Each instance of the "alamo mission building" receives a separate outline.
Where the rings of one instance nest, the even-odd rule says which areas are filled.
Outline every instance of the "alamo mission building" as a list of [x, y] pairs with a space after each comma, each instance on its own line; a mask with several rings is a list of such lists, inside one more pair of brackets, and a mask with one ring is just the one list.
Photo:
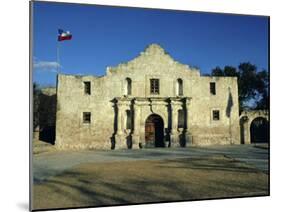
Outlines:
[[120, 64], [115, 67], [107, 67], [105, 75], [100, 77], [90, 76], [80, 76], [59, 74], [57, 81], [57, 101], [56, 124], [56, 134], [55, 143], [58, 148], [89, 149], [115, 149], [159, 147], [175, 147], [193, 145], [228, 144], [240, 144], [239, 108], [237, 78], [233, 77], [215, 77], [201, 76], [198, 69], [175, 61], [163, 48], [156, 44], [151, 44], [137, 57], [129, 62]]

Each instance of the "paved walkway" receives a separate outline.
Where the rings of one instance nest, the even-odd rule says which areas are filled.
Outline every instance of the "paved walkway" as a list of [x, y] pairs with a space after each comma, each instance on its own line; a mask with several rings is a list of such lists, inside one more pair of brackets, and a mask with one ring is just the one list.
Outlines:
[[33, 158], [33, 166], [34, 182], [37, 183], [47, 179], [48, 177], [56, 175], [74, 166], [85, 163], [104, 163], [118, 161], [156, 160], [180, 158], [192, 158], [205, 157], [213, 155], [222, 155], [242, 161], [252, 165], [261, 170], [267, 173], [268, 171], [268, 157], [269, 159], [268, 149], [254, 147], [253, 145], [225, 145], [223, 146], [197, 147], [175, 148], [155, 148], [151, 149], [129, 150], [92, 151], [62, 152], [57, 152], [39, 155], [35, 155]]

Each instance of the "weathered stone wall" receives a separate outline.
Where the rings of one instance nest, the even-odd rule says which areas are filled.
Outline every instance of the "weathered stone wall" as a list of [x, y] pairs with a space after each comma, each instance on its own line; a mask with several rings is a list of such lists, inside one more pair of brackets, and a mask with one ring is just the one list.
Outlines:
[[[61, 148], [87, 148], [108, 149], [112, 148], [112, 143], [116, 135], [118, 109], [115, 103], [115, 99], [121, 97], [134, 99], [134, 97], [141, 98], [148, 98], [152, 97], [163, 98], [173, 98], [177, 97], [177, 79], [183, 79], [183, 97], [189, 98], [188, 115], [188, 129], [193, 144], [198, 145], [239, 143], [240, 139], [239, 126], [238, 101], [238, 91], [236, 78], [228, 77], [201, 77], [199, 70], [190, 67], [179, 63], [172, 59], [160, 46], [152, 44], [143, 52], [139, 56], [125, 64], [121, 64], [116, 67], [108, 67], [106, 71], [106, 75], [101, 77], [87, 76], [58, 75], [57, 94], [57, 104], [56, 145]], [[152, 113], [150, 105], [149, 104], [139, 107], [139, 115], [138, 126], [140, 133], [140, 140], [144, 140], [144, 127], [146, 118]], [[155, 113], [159, 114], [164, 120], [165, 129], [170, 130], [171, 126], [169, 116], [168, 106], [156, 102], [153, 108]], [[150, 95], [150, 78], [156, 78], [160, 80], [160, 95]], [[91, 95], [84, 94], [84, 81], [91, 81]], [[220, 109], [220, 120], [216, 121], [212, 120], [212, 109]], [[91, 123], [87, 124], [83, 123], [83, 112], [91, 112]], [[130, 78], [132, 82], [132, 92], [130, 96], [126, 95], [126, 91], [127, 83], [126, 78]], [[216, 82], [216, 95], [210, 94], [209, 82]], [[125, 147], [125, 141], [121, 140], [116, 144]], [[122, 131], [126, 136], [130, 133], [122, 126]], [[120, 116], [122, 125], [125, 125], [124, 117]], [[230, 117], [227, 116], [226, 111], [230, 109]], [[231, 98], [232, 104], [229, 103]]]
[[269, 121], [269, 114], [268, 110], [253, 110], [249, 111], [242, 111], [242, 112], [239, 118], [240, 120], [240, 129], [241, 143], [246, 144], [250, 144], [251, 142], [251, 134], [250, 130], [252, 122], [257, 118], [263, 118]]
[[[227, 144], [231, 143], [238, 144], [240, 143], [239, 128], [239, 119], [238, 94], [237, 79], [232, 77], [200, 77], [199, 81], [194, 83], [192, 93], [191, 95], [192, 99], [190, 109], [190, 121], [191, 123], [190, 130], [193, 136], [193, 143], [197, 145], [212, 144]], [[216, 82], [216, 95], [212, 95], [210, 92], [209, 85], [210, 82]], [[220, 120], [212, 120], [212, 110], [220, 110]], [[229, 114], [228, 116], [227, 111]]]
[[39, 128], [35, 130], [39, 131], [38, 132], [38, 136], [37, 136], [39, 140], [54, 144], [55, 140], [55, 135], [56, 115], [56, 111], [57, 101], [56, 92], [56, 88], [52, 87], [49, 87], [41, 89], [41, 92], [39, 96]]

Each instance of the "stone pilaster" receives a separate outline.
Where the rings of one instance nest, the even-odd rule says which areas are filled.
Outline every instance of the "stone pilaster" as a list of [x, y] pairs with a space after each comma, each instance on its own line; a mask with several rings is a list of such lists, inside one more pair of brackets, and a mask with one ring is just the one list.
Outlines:
[[186, 99], [185, 106], [186, 112], [185, 110], [186, 114], [186, 123], [185, 136], [186, 146], [191, 145], [192, 143], [192, 135], [190, 131], [190, 125], [191, 123], [190, 118], [191, 118], [190, 114], [191, 116], [190, 111], [190, 100], [188, 99]]
[[248, 120], [244, 125], [244, 135], [245, 141], [244, 139], [245, 144], [251, 144], [250, 129], [250, 125]]
[[178, 111], [181, 107], [181, 102], [176, 101], [172, 100], [171, 103], [171, 111], [172, 115], [171, 132], [171, 147], [179, 147], [180, 145], [179, 140], [178, 123]]
[[124, 120], [126, 118], [125, 115], [125, 108], [122, 102], [118, 102], [117, 105], [118, 109], [117, 110], [117, 134], [115, 139], [116, 141], [115, 145], [115, 149], [123, 149], [127, 148], [126, 138], [126, 134], [124, 133], [125, 129]]
[[139, 148], [140, 140], [140, 128], [139, 130], [140, 126], [140, 107], [135, 100], [134, 109], [134, 131], [132, 137], [132, 147], [133, 149], [137, 149]]
[[118, 108], [117, 109], [117, 135], [122, 135], [123, 133], [122, 118], [122, 112], [123, 114], [122, 106], [121, 104], [117, 104]]

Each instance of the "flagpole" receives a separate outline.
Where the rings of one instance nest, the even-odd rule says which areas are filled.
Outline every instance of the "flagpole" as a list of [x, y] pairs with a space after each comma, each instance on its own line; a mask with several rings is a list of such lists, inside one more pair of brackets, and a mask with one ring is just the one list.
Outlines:
[[59, 52], [60, 54], [59, 49], [59, 40], [57, 40], [57, 74], [60, 74], [59, 65], [60, 67], [60, 57]]

